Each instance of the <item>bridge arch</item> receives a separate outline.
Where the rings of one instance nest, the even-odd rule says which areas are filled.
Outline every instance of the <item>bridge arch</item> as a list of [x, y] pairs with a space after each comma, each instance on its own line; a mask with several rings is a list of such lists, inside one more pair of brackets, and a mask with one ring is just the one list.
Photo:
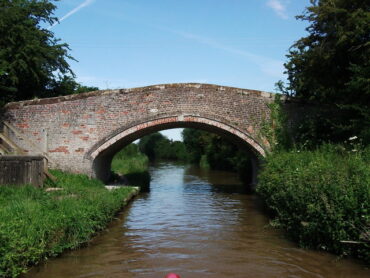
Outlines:
[[51, 98], [31, 100], [7, 104], [1, 119], [12, 125], [17, 132], [9, 134], [10, 139], [17, 144], [26, 152], [30, 154], [44, 154], [48, 156], [50, 167], [66, 171], [85, 174], [107, 180], [111, 159], [116, 152], [129, 143], [151, 132], [178, 127], [191, 127], [206, 130], [220, 134], [229, 138], [236, 143], [249, 149], [255, 158], [264, 155], [269, 146], [267, 140], [261, 136], [261, 128], [270, 115], [269, 104], [274, 101], [274, 94], [260, 91], [207, 84], [187, 83], [155, 85], [137, 88], [113, 90], [104, 90], [74, 95]]
[[144, 136], [157, 131], [174, 128], [193, 128], [205, 130], [225, 137], [237, 145], [249, 151], [252, 162], [252, 183], [255, 183], [258, 166], [260, 158], [265, 156], [265, 148], [249, 134], [229, 125], [212, 119], [191, 115], [178, 115], [180, 116], [167, 117], [146, 121], [127, 128], [123, 127], [116, 130], [93, 146], [85, 155], [85, 159], [91, 161], [92, 175], [93, 176], [104, 181], [108, 181], [110, 176], [110, 171], [112, 158], [117, 152], [130, 143]]

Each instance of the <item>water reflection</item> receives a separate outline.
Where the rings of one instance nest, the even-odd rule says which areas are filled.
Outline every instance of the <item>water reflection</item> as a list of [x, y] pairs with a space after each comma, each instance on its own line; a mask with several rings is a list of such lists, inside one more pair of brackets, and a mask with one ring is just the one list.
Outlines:
[[294, 244], [284, 239], [281, 233], [268, 227], [268, 219], [260, 212], [256, 196], [245, 194], [245, 189], [233, 173], [202, 170], [195, 167], [162, 163], [151, 167], [151, 191], [143, 194], [136, 199], [104, 233], [96, 238], [89, 247], [67, 253], [61, 257], [50, 261], [46, 265], [33, 269], [26, 277], [144, 277], [159, 278], [170, 272], [178, 272], [184, 278], [214, 277], [218, 278], [298, 277], [306, 278], [313, 277], [369, 277], [369, 272], [364, 267], [349, 260], [338, 260], [329, 254], [298, 249]]

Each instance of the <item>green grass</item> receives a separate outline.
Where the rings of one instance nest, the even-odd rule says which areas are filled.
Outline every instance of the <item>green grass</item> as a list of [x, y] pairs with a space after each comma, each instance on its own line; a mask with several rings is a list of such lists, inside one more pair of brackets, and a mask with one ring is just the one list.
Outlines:
[[124, 205], [124, 200], [135, 190], [131, 187], [124, 187], [111, 191], [106, 190], [100, 181], [91, 179], [84, 175], [67, 174], [60, 171], [51, 171], [58, 179], [55, 185], [46, 182], [46, 186], [57, 187], [63, 187], [63, 191], [46, 192], [42, 189], [26, 186], [21, 187], [5, 186], [0, 186], [0, 277], [16, 277], [27, 270], [29, 266], [34, 265], [50, 257], [60, 254], [63, 250], [76, 248], [82, 244], [87, 242], [99, 231], [104, 229], [114, 216]]
[[140, 187], [142, 191], [148, 191], [150, 184], [150, 175], [148, 169], [149, 160], [147, 156], [139, 151], [137, 144], [130, 144], [115, 155], [112, 161], [111, 167], [113, 172], [116, 174], [123, 175], [125, 176], [129, 184]]
[[370, 148], [360, 151], [345, 151], [342, 147], [327, 145], [315, 151], [283, 151], [275, 153], [266, 158], [266, 162], [259, 176], [259, 183], [256, 191], [261, 195], [267, 206], [273, 213], [275, 217], [274, 223], [287, 231], [289, 236], [298, 242], [301, 246], [327, 250], [340, 255], [352, 255], [370, 263]]
[[148, 167], [148, 158], [143, 154], [139, 154], [139, 155], [132, 157], [113, 159], [112, 163], [112, 167], [111, 165], [113, 171], [119, 174], [124, 174], [122, 175], [128, 174], [139, 173], [147, 171]]
[[144, 154], [139, 151], [136, 144], [130, 144], [123, 149], [115, 155], [112, 161], [112, 166], [111, 164], [112, 170], [116, 173], [125, 175], [130, 174], [134, 174], [146, 172], [148, 169], [148, 157]]

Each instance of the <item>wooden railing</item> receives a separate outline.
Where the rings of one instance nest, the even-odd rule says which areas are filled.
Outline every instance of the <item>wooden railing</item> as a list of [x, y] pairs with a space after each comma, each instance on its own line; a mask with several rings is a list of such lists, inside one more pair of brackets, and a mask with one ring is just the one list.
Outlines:
[[10, 134], [13, 133], [12, 135], [17, 137], [18, 139], [19, 140], [24, 141], [30, 148], [30, 150], [32, 150], [36, 153], [34, 154], [39, 154], [43, 155], [50, 163], [51, 160], [47, 153], [42, 150], [38, 145], [34, 143], [30, 140], [23, 134], [14, 127], [9, 123], [5, 121], [3, 121], [3, 134], [4, 134], [9, 138], [11, 137]]
[[38, 145], [34, 143], [30, 140], [28, 138], [9, 123], [3, 120], [2, 125], [2, 131], [0, 134], [0, 155], [14, 154], [17, 155], [24, 155], [26, 154], [25, 150], [19, 147], [14, 141], [9, 139], [14, 137], [18, 140], [22, 141], [28, 145], [30, 152], [28, 152], [28, 155], [41, 155], [46, 160], [44, 164], [44, 169], [43, 171], [46, 176], [47, 177], [55, 182], [56, 178], [53, 175], [49, 173], [47, 165], [51, 160], [47, 153], [42, 150]]

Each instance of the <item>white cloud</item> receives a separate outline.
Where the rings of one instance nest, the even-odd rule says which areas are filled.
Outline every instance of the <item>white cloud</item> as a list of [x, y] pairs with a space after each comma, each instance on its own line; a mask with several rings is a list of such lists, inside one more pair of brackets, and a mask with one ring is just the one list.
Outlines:
[[277, 0], [268, 0], [266, 4], [269, 7], [274, 10], [275, 13], [280, 17], [284, 19], [288, 19], [288, 15], [286, 10], [286, 6], [281, 2], [283, 1]]
[[59, 22], [57, 22], [52, 25], [48, 28], [49, 30], [55, 26], [56, 25], [60, 23], [77, 12], [83, 8], [88, 6], [94, 2], [96, 0], [85, 0], [85, 1], [75, 8], [73, 9], [69, 12], [63, 16], [59, 19]]

